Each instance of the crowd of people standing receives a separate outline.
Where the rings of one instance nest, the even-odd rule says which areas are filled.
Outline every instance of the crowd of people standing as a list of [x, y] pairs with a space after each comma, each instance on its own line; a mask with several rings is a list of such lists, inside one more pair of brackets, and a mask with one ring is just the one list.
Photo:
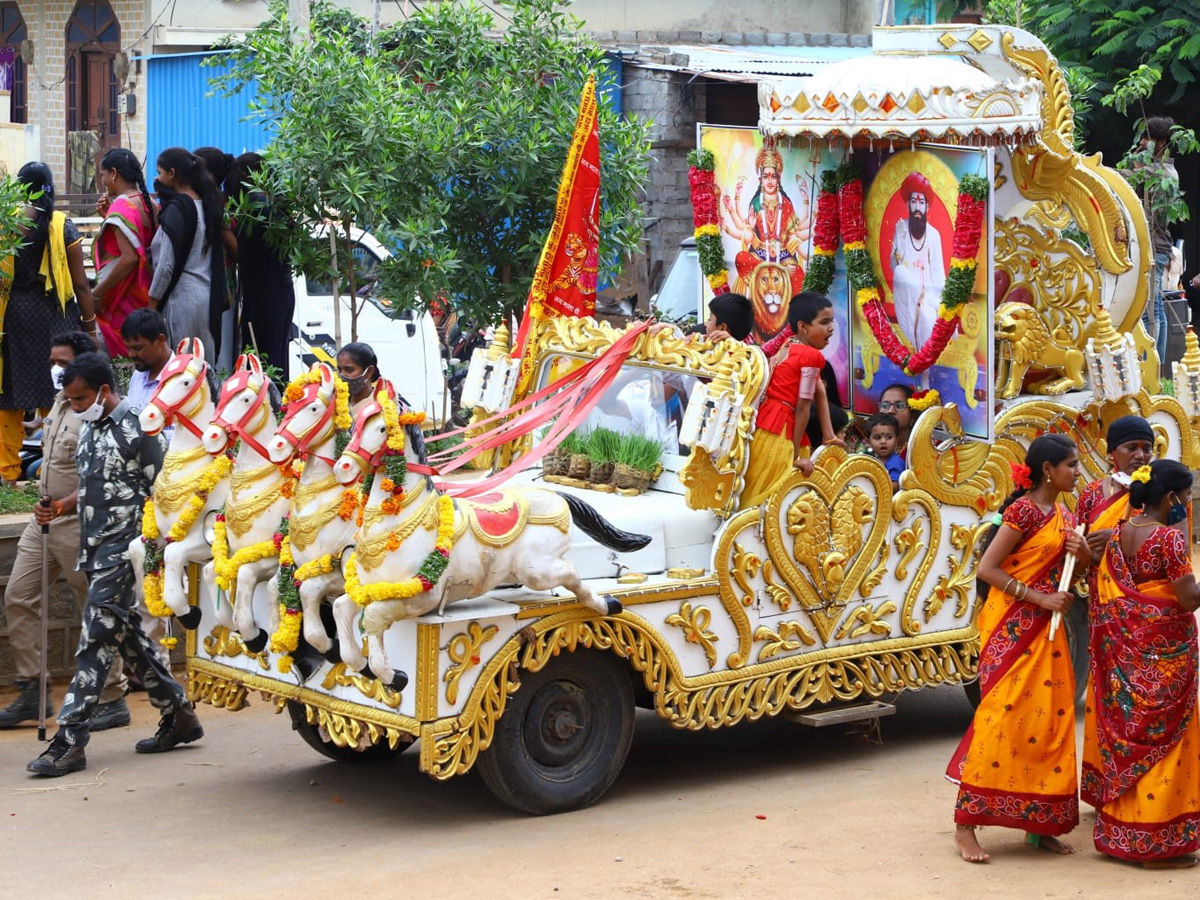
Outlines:
[[[86, 276], [80, 230], [56, 205], [50, 168], [39, 162], [26, 163], [16, 177], [28, 194], [23, 245], [0, 269], [0, 478], [12, 484], [22, 477], [21, 453], [27, 416], [41, 417], [42, 449], [38, 486], [42, 499], [21, 539], [4, 598], [19, 695], [0, 712], [0, 728], [13, 727], [53, 713], [39, 701], [44, 677], [37, 624], [44, 602], [39, 578], [44, 552], [50, 578], [62, 575], [83, 605], [83, 624], [74, 677], [58, 717], [59, 729], [47, 749], [27, 766], [34, 774], [56, 776], [86, 767], [84, 750], [91, 732], [128, 725], [127, 675], [146, 690], [163, 715], [157, 735], [137, 743], [138, 752], [163, 752], [204, 734], [182, 687], [171, 677], [162, 621], [140, 609], [127, 549], [138, 532], [139, 513], [161, 465], [167, 436], [143, 436], [136, 416], [153, 394], [178, 340], [199, 337], [210, 363], [218, 359], [224, 314], [233, 307], [241, 312], [238, 337], [286, 375], [288, 330], [294, 307], [291, 272], [250, 223], [239, 224], [226, 210], [226, 193], [243, 196], [263, 159], [254, 153], [235, 158], [213, 148], [165, 150], [157, 157], [153, 196], [138, 158], [124, 147], [105, 152], [98, 166], [100, 228], [93, 242], [94, 284]], [[126, 397], [118, 392], [112, 357], [128, 358], [134, 370]], [[243, 284], [253, 296], [240, 304]]]

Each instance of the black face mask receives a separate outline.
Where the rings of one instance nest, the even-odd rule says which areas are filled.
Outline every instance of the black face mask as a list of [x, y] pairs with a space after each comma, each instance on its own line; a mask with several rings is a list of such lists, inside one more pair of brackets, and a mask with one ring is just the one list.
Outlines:
[[367, 373], [371, 367], [368, 367], [368, 370], [364, 370], [363, 374], [354, 378], [346, 378], [342, 376], [351, 394], [356, 394], [362, 391], [372, 381]]

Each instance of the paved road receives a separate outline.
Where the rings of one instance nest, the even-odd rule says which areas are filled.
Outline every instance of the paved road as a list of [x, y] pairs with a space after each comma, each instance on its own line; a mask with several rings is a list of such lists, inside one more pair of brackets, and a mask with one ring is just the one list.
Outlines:
[[1193, 897], [1200, 885], [1200, 872], [1148, 872], [1099, 858], [1090, 847], [1090, 812], [1073, 839], [1082, 852], [1066, 859], [1027, 849], [1003, 829], [985, 829], [982, 839], [994, 856], [988, 867], [960, 863], [951, 847], [953, 787], [942, 779], [943, 769], [971, 714], [957, 687], [902, 696], [897, 715], [883, 721], [882, 747], [835, 728], [816, 730], [778, 720], [699, 734], [677, 732], [641, 712], [630, 760], [612, 791], [594, 808], [563, 816], [531, 819], [499, 805], [474, 775], [439, 784], [419, 773], [413, 749], [391, 763], [355, 767], [331, 762], [311, 751], [262, 701], [237, 714], [201, 708], [207, 736], [201, 743], [161, 756], [135, 757], [133, 741], [152, 733], [156, 719], [143, 694], [134, 695], [134, 726], [94, 736], [87, 771], [51, 782], [24, 774], [24, 763], [38, 752], [33, 728], [0, 733], [0, 872], [4, 897], [31, 897], [37, 885], [50, 897], [251, 898], [341, 896], [416, 898], [727, 898], [1089, 897]]

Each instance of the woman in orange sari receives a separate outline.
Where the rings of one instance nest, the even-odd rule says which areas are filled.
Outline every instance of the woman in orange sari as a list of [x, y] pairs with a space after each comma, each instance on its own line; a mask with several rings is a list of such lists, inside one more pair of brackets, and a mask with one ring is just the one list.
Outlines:
[[[1088, 485], [1081, 494], [1075, 510], [1077, 520], [1086, 526], [1086, 539], [1092, 558], [1093, 568], [1089, 575], [1089, 596], [1095, 596], [1095, 574], [1114, 528], [1130, 516], [1129, 489], [1132, 473], [1151, 461], [1155, 438], [1149, 423], [1141, 416], [1124, 416], [1113, 421], [1107, 429], [1106, 438], [1107, 453], [1112, 466], [1111, 474]], [[1083, 755], [1084, 777], [1081, 784], [1081, 799], [1097, 808], [1102, 804], [1092, 792], [1096, 782], [1086, 777], [1089, 770], [1098, 771], [1101, 767], [1097, 742], [1093, 687], [1090, 676], [1086, 692]]]
[[1197, 626], [1194, 612], [1200, 604], [1200, 589], [1192, 572], [1186, 535], [1168, 523], [1184, 515], [1193, 479], [1190, 469], [1175, 461], [1161, 460], [1134, 471], [1129, 503], [1142, 511], [1116, 527], [1101, 562], [1091, 609], [1092, 682], [1097, 688], [1095, 714], [1100, 769], [1085, 763], [1083, 778], [1098, 806], [1093, 838], [1098, 852], [1153, 868], [1194, 866], [1199, 861], [1193, 852], [1200, 849], [1200, 723], [1197, 719]]
[[1071, 831], [1078, 823], [1073, 674], [1065, 627], [1048, 640], [1052, 612], [1065, 612], [1073, 596], [1057, 588], [1065, 553], [1073, 553], [1084, 566], [1091, 560], [1085, 541], [1073, 531], [1074, 517], [1058, 500], [1059, 494], [1073, 490], [1079, 464], [1076, 444], [1060, 434], [1038, 436], [1030, 445], [1024, 466], [1013, 466], [1016, 489], [1003, 508], [978, 566], [978, 577], [991, 587], [979, 613], [981, 700], [974, 717], [947, 770], [947, 778], [960, 785], [955, 808], [955, 844], [964, 861], [985, 862], [990, 858], [978, 843], [974, 828], [987, 824], [1025, 830], [1028, 843], [1060, 854], [1074, 851], [1055, 837]]
[[98, 279], [93, 290], [101, 332], [109, 353], [114, 356], [128, 355], [120, 327], [130, 312], [150, 305], [151, 270], [149, 252], [155, 229], [154, 206], [147, 191], [141, 165], [130, 149], [116, 148], [105, 153], [98, 170], [98, 182], [106, 192], [99, 205], [106, 217], [93, 243], [93, 260]]

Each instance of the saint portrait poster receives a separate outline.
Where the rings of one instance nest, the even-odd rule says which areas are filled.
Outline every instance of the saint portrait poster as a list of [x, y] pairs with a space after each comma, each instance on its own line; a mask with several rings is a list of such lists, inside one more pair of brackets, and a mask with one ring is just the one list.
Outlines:
[[[698, 129], [699, 145], [714, 153], [720, 227], [731, 290], [749, 297], [755, 310], [754, 337], [763, 342], [778, 334], [787, 324], [787, 310], [791, 297], [800, 291], [812, 250], [812, 235], [821, 174], [824, 168], [835, 167], [839, 161], [826, 148], [805, 146], [792, 142], [767, 142], [755, 128], [702, 125]], [[843, 405], [850, 402], [849, 300], [844, 264], [839, 254], [829, 294], [835, 313], [835, 335], [823, 352], [836, 376]]]
[[[854, 159], [863, 176], [867, 245], [892, 329], [912, 350], [918, 350], [930, 339], [951, 262], [959, 180], [968, 173], [988, 178], [992, 170], [991, 151], [917, 144], [909, 150], [855, 150]], [[990, 441], [993, 423], [992, 334], [992, 205], [989, 199], [978, 256], [975, 288], [961, 316], [960, 328], [932, 367], [917, 376], [910, 376], [886, 357], [862, 313], [855, 307], [852, 324], [853, 371], [852, 408], [858, 415], [877, 412], [880, 396], [891, 385], [902, 384], [916, 390], [937, 389], [942, 404], [956, 403], [965, 434]]]

